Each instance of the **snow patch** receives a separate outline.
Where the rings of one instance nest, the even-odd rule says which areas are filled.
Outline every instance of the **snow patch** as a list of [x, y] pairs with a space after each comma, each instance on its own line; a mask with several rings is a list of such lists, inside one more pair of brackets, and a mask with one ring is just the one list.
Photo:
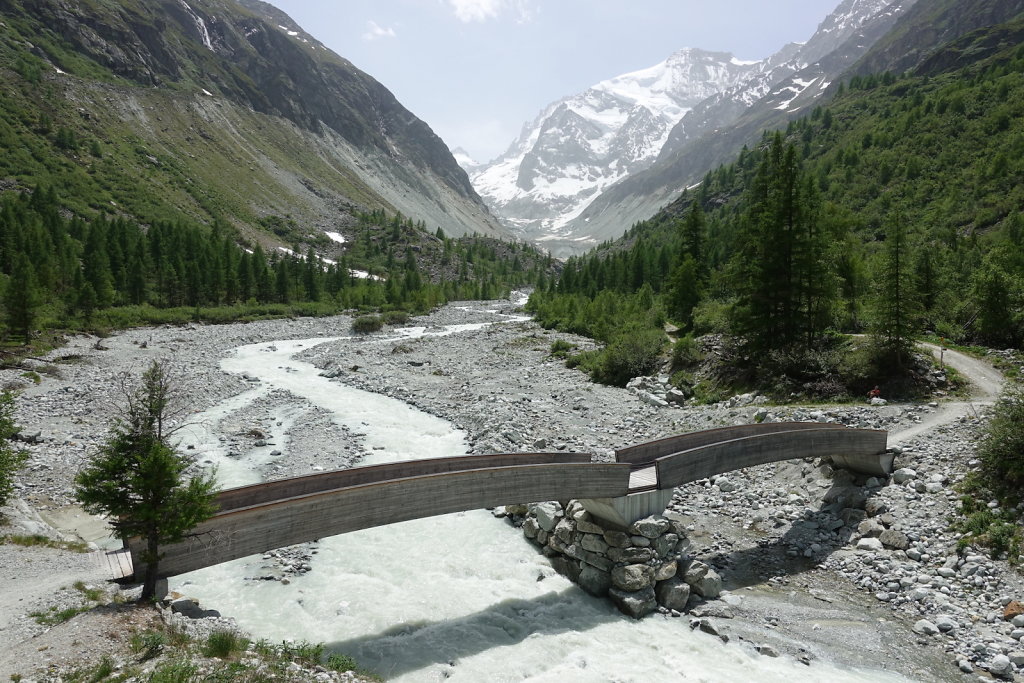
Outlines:
[[342, 234], [335, 232], [329, 231], [325, 231], [325, 235], [330, 239], [335, 242], [342, 244], [346, 242], [345, 238]]

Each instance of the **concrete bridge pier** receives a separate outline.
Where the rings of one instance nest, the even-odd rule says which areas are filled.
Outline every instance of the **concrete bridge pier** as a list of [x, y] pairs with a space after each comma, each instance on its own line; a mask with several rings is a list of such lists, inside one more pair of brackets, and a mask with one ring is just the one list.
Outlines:
[[657, 489], [649, 491], [631, 493], [621, 497], [610, 498], [580, 499], [579, 501], [588, 512], [610, 528], [626, 531], [634, 522], [652, 515], [659, 515], [663, 513], [672, 499], [674, 489]]

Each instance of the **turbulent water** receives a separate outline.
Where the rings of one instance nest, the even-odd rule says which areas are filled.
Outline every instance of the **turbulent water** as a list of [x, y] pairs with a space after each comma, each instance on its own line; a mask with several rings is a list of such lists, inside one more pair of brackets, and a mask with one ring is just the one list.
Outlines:
[[[668, 680], [851, 681], [898, 680], [885, 673], [836, 669], [818, 661], [810, 668], [786, 658], [768, 658], [689, 628], [688, 620], [653, 615], [637, 623], [619, 614], [607, 601], [593, 598], [556, 573], [519, 532], [480, 510], [379, 527], [322, 540], [309, 572], [292, 578], [290, 583], [246, 579], [260, 574], [261, 557], [246, 558], [177, 577], [170, 587], [228, 615], [256, 637], [326, 642], [329, 649], [351, 655], [364, 667], [394, 681], [664, 681]], [[317, 367], [294, 359], [294, 355], [329, 338], [271, 342], [239, 347], [221, 363], [224, 371], [260, 377], [260, 385], [207, 411], [181, 441], [218, 465], [223, 486], [252, 483], [269, 454], [257, 449], [243, 460], [228, 457], [216, 429], [218, 422], [276, 388], [331, 411], [337, 423], [366, 436], [367, 464], [408, 459], [452, 456], [466, 453], [466, 434], [442, 420], [394, 399], [354, 389], [319, 376]], [[410, 328], [400, 335], [449, 334], [481, 325], [430, 330]], [[282, 434], [295, 411], [284, 408], [276, 415]]]

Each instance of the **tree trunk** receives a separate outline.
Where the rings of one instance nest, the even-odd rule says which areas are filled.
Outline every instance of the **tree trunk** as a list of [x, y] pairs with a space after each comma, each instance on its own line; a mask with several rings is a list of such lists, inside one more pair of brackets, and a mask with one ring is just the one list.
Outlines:
[[146, 573], [144, 581], [142, 593], [140, 597], [141, 602], [153, 599], [156, 595], [156, 588], [158, 577], [158, 562], [159, 558], [158, 549], [158, 539], [156, 533], [150, 533], [147, 540], [146, 565]]

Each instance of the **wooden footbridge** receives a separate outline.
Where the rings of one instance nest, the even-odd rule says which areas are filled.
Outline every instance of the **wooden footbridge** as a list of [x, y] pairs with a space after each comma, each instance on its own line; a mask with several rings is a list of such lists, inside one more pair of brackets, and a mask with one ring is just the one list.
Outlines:
[[[795, 458], [830, 455], [836, 463], [870, 474], [885, 475], [891, 471], [893, 456], [886, 453], [887, 432], [815, 423], [776, 423], [737, 426], [683, 434], [618, 450], [614, 463], [593, 463], [589, 454], [561, 453], [514, 453], [417, 460], [347, 469], [225, 490], [218, 495], [219, 512], [197, 527], [185, 542], [164, 546], [159, 575], [168, 577], [277, 548], [376, 526], [454, 512], [534, 501], [577, 499], [610, 526], [627, 526], [641, 517], [663, 511], [679, 485], [737, 469]], [[137, 538], [125, 544], [137, 577], [142, 575], [144, 542]]]

